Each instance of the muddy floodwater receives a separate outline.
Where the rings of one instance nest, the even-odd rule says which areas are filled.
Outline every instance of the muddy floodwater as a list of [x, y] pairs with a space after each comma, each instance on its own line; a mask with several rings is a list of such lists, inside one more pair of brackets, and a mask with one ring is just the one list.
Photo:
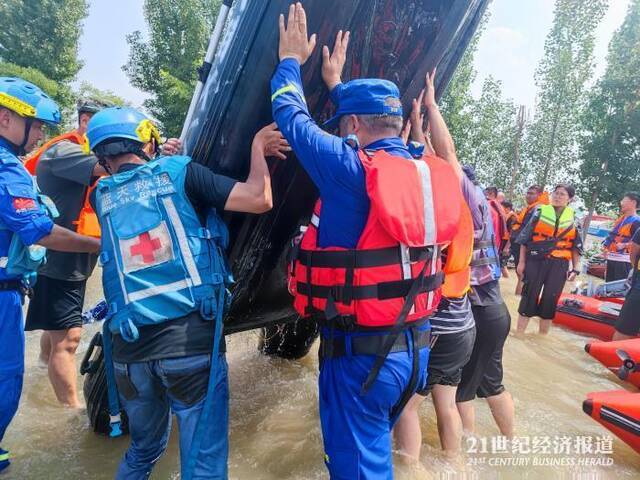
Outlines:
[[[640, 456], [615, 436], [608, 445], [608, 432], [582, 412], [581, 405], [588, 392], [632, 388], [620, 382], [602, 366], [584, 352], [585, 337], [555, 327], [546, 339], [530, 332], [524, 340], [509, 337], [504, 353], [505, 384], [515, 399], [517, 436], [521, 440], [516, 452], [501, 451], [502, 446], [490, 437], [498, 434], [485, 401], [477, 400], [477, 439], [468, 440], [460, 459], [448, 460], [440, 452], [433, 407], [429, 400], [422, 408], [423, 451], [420, 464], [406, 467], [396, 460], [396, 478], [403, 480], [440, 478], [553, 479], [559, 478], [608, 479], [640, 478]], [[258, 333], [248, 332], [228, 337], [228, 359], [230, 375], [230, 447], [229, 470], [231, 479], [274, 480], [328, 478], [322, 460], [323, 456], [317, 408], [317, 347], [301, 361], [287, 361], [263, 356], [257, 351]], [[44, 368], [38, 365], [39, 332], [28, 332], [24, 391], [18, 414], [5, 436], [4, 448], [11, 449], [14, 458], [11, 470], [0, 479], [111, 479], [129, 441], [128, 437], [113, 439], [97, 436], [91, 431], [84, 411], [74, 411], [58, 406]], [[152, 478], [179, 479], [177, 432], [174, 428], [167, 452], [156, 466]], [[517, 299], [513, 294], [514, 280], [503, 279], [502, 289], [515, 327]], [[86, 305], [93, 304], [101, 295], [98, 270], [91, 281]], [[98, 326], [92, 325], [86, 328], [78, 354], [78, 363]], [[590, 454], [589, 449], [602, 448], [606, 453]], [[557, 455], [552, 454], [561, 443], [566, 442]], [[538, 328], [535, 320], [529, 328], [533, 331]], [[553, 466], [539, 465], [553, 460]]]

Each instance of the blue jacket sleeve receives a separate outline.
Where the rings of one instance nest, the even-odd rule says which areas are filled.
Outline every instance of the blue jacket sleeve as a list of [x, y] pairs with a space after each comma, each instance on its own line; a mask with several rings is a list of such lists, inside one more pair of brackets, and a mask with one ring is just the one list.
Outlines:
[[278, 66], [271, 81], [272, 103], [273, 118], [304, 168], [325, 198], [338, 186], [359, 191], [362, 187], [362, 167], [355, 151], [340, 138], [325, 132], [314, 122], [309, 113], [303, 91], [299, 63], [293, 59], [285, 59]]
[[37, 193], [28, 174], [21, 166], [5, 165], [0, 172], [1, 179], [0, 184], [0, 220], [9, 230], [18, 235], [25, 245], [32, 245], [50, 233], [53, 228], [53, 222], [48, 216], [37, 200]]

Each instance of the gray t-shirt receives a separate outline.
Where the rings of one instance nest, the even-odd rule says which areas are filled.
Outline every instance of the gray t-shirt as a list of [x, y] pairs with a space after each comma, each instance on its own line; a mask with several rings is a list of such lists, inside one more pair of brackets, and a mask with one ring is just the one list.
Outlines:
[[[56, 224], [74, 231], [76, 227], [73, 222], [77, 220], [84, 203], [87, 189], [91, 183], [95, 166], [98, 161], [95, 156], [86, 154], [80, 146], [70, 141], [63, 141], [54, 145], [43, 153], [36, 169], [37, 182], [42, 192], [51, 198], [61, 215], [54, 220]], [[97, 261], [97, 255], [82, 253], [68, 253], [49, 250], [47, 254], [47, 263], [39, 269], [39, 274], [56, 279], [70, 281], [81, 281], [87, 279], [91, 274]]]

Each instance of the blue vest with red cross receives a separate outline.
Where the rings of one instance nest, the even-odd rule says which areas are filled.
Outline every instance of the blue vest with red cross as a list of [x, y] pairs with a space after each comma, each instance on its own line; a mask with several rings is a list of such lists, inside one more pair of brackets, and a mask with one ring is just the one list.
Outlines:
[[138, 327], [166, 322], [199, 310], [204, 319], [214, 319], [226, 305], [227, 286], [232, 280], [223, 254], [229, 240], [226, 226], [212, 208], [204, 228], [185, 192], [185, 177], [190, 158], [185, 156], [161, 157], [137, 168], [101, 179], [96, 190], [96, 209], [103, 234], [100, 259], [103, 269], [103, 288], [109, 307], [109, 324], [112, 332], [121, 334], [126, 341], [134, 341], [139, 337]]

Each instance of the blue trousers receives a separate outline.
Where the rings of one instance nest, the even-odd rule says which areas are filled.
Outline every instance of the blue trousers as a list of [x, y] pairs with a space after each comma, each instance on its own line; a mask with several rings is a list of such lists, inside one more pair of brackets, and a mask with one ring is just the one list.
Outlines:
[[[414, 351], [390, 353], [375, 382], [366, 395], [361, 395], [361, 388], [375, 361], [375, 355], [348, 355], [322, 360], [320, 365], [319, 392], [320, 417], [325, 451], [325, 461], [332, 480], [384, 480], [393, 478], [392, 447], [391, 431], [398, 415], [392, 418], [392, 410], [407, 388], [411, 377]], [[423, 388], [426, 384], [429, 347], [419, 349], [418, 381], [415, 390]], [[323, 337], [328, 333], [323, 331]]]
[[17, 291], [0, 291], [0, 443], [3, 438], [6, 430], [17, 411], [22, 389], [24, 366], [24, 333], [21, 298]]
[[[131, 444], [120, 465], [116, 475], [117, 480], [135, 480], [148, 478], [154, 465], [166, 448], [171, 428], [171, 412], [176, 415], [179, 428], [181, 469], [184, 473], [194, 434], [199, 421], [206, 395], [209, 378], [210, 355], [198, 355], [139, 363], [122, 364], [114, 362], [115, 377], [122, 404], [128, 416], [131, 436]], [[215, 387], [215, 402], [206, 427], [194, 473], [193, 479], [227, 479], [228, 439], [228, 385], [227, 366], [224, 354], [220, 354], [217, 361], [222, 372], [218, 383]]]

